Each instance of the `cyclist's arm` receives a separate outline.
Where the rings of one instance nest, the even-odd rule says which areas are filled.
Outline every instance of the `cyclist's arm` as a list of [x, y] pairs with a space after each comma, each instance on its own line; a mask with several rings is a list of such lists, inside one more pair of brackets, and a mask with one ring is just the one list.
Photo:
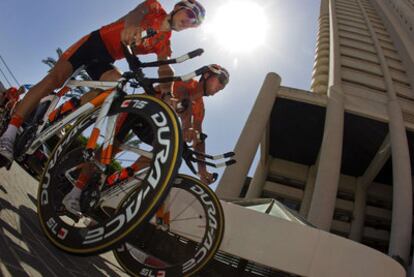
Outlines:
[[202, 133], [202, 121], [194, 121], [193, 124], [193, 129], [200, 134]]
[[[195, 144], [194, 149], [196, 152], [205, 153], [205, 141], [197, 141], [199, 142]], [[203, 163], [198, 163], [198, 170], [201, 175], [202, 172], [206, 172], [206, 165]]]
[[[174, 76], [174, 72], [173, 68], [169, 65], [163, 65], [158, 68], [158, 74], [160, 78], [172, 77]], [[173, 94], [173, 82], [169, 82], [171, 83], [160, 83], [160, 89], [162, 94], [171, 93]], [[163, 54], [158, 54], [157, 56], [159, 61], [161, 60], [165, 60], [169, 58], [169, 55]]]
[[191, 141], [192, 138], [190, 133], [191, 123], [191, 113], [187, 111], [184, 111], [186, 112], [178, 113], [179, 118], [180, 116], [182, 127], [184, 140], [187, 142]]
[[[193, 115], [192, 122], [192, 128], [194, 129], [195, 133], [202, 134], [202, 123], [204, 119], [205, 114], [204, 103], [201, 101], [197, 101], [193, 104], [192, 111]], [[198, 139], [196, 139], [196, 141], [197, 143], [202, 142]]]
[[140, 22], [141, 22], [145, 15], [149, 13], [149, 9], [147, 5], [146, 4], [147, 1], [143, 1], [145, 2], [139, 4], [136, 8], [131, 11], [126, 15], [119, 19], [119, 21], [124, 20], [125, 22], [125, 28], [128, 27], [133, 26], [138, 27]]
[[146, 1], [140, 4], [133, 10], [119, 20], [124, 20], [125, 24], [124, 28], [121, 34], [121, 41], [125, 44], [129, 45], [133, 43], [137, 46], [140, 42], [140, 36], [142, 31], [139, 25], [142, 20], [150, 11]]
[[[202, 129], [202, 125], [204, 118], [205, 113], [204, 106], [203, 102], [197, 102], [197, 106], [193, 110], [193, 117], [192, 124], [193, 132], [194, 150], [201, 153], [205, 153], [205, 138], [201, 137], [203, 136]], [[198, 168], [198, 172], [201, 179], [205, 183], [209, 184], [213, 182], [213, 175], [207, 171], [206, 164], [200, 162], [197, 164]]]
[[[206, 164], [201, 162], [198, 162], [197, 165], [198, 169], [198, 173], [200, 177], [201, 181], [202, 181], [208, 184], [212, 183], [213, 179], [213, 175], [207, 171]], [[205, 153], [205, 140], [203, 140], [197, 142], [194, 147], [194, 150], [201, 153]], [[199, 157], [201, 160], [205, 160], [203, 158]]]

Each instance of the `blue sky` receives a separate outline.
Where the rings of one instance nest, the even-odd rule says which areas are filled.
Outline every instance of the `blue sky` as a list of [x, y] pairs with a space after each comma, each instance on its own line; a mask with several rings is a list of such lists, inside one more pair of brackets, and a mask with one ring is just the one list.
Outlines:
[[[218, 43], [213, 33], [205, 33], [203, 28], [183, 31], [172, 35], [173, 56], [177, 56], [198, 48], [204, 48], [205, 52], [201, 57], [174, 67], [177, 74], [185, 74], [206, 64], [217, 63], [224, 65], [231, 72], [231, 82], [222, 93], [206, 99], [206, 115], [204, 129], [209, 136], [207, 143], [207, 153], [216, 154], [232, 150], [242, 129], [266, 74], [271, 71], [279, 74], [282, 78], [282, 85], [308, 90], [310, 86], [316, 39], [320, 0], [249, 0], [263, 6], [269, 27], [266, 38], [266, 44], [251, 53], [243, 54], [230, 51]], [[68, 1], [46, 0], [1, 0], [0, 5], [0, 17], [3, 21], [0, 25], [0, 54], [6, 61], [20, 83], [37, 83], [46, 73], [49, 68], [40, 61], [49, 56], [55, 57], [55, 48], [60, 47], [64, 50], [84, 35], [119, 18], [135, 7], [141, 1], [123, 0], [72, 0]], [[211, 24], [220, 8], [227, 0], [205, 0], [200, 2], [206, 7], [207, 15], [204, 26]], [[161, 3], [169, 13], [176, 1], [162, 0]], [[255, 40], [255, 33], [246, 33], [245, 36], [250, 40]], [[121, 69], [126, 70], [125, 62], [116, 62]], [[156, 56], [148, 55], [142, 60], [152, 60]], [[148, 76], [154, 76], [154, 71], [148, 71]], [[229, 21], [235, 15], [229, 14]], [[254, 24], [254, 20], [244, 19]], [[0, 74], [0, 79], [4, 84], [4, 79]]]

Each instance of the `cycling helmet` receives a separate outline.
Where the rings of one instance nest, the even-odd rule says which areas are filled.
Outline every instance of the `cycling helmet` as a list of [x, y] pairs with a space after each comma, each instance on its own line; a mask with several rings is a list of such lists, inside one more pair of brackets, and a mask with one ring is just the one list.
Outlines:
[[230, 75], [228, 71], [223, 67], [217, 64], [211, 64], [207, 66], [211, 74], [218, 75], [218, 76], [220, 83], [224, 85], [224, 86], [228, 84]]
[[200, 25], [203, 21], [205, 16], [205, 10], [203, 6], [198, 2], [194, 0], [182, 0], [175, 4], [174, 8], [173, 13], [174, 14], [180, 10], [182, 9], [186, 9], [192, 11], [195, 17], [194, 16], [196, 26]]
[[217, 64], [211, 64], [207, 66], [208, 71], [204, 72], [207, 73], [212, 73], [206, 78], [203, 74], [200, 80], [200, 81], [203, 80], [203, 95], [208, 97], [207, 92], [207, 80], [216, 75], [218, 78], [220, 83], [225, 86], [228, 84], [230, 75], [228, 71], [223, 67]]

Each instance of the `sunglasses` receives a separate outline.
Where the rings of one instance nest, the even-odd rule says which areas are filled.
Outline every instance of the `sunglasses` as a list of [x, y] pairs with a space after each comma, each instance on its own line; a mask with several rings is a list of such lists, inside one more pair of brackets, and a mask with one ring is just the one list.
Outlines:
[[186, 15], [188, 19], [191, 24], [196, 25], [197, 23], [197, 17], [195, 13], [191, 10], [189, 9], [185, 9]]
[[224, 74], [220, 74], [219, 76], [218, 74], [218, 79], [221, 85], [225, 85], [223, 86], [227, 85], [228, 81], [228, 79]]

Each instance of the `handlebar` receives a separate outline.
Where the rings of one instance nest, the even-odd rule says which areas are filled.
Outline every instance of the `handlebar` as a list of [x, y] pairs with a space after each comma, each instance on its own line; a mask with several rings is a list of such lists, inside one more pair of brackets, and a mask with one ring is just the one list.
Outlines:
[[[219, 155], [212, 156], [207, 154], [202, 153], [191, 150], [189, 146], [184, 141], [183, 146], [183, 150], [182, 157], [185, 162], [189, 168], [193, 173], [197, 175], [197, 171], [194, 167], [193, 163], [203, 163], [208, 166], [216, 168], [226, 167], [236, 163], [236, 160], [232, 159], [232, 157], [236, 154], [233, 152], [229, 152]], [[206, 161], [205, 159], [216, 160], [222, 159], [226, 159], [231, 158], [229, 160], [219, 163], [215, 163]], [[218, 174], [214, 172], [213, 177], [213, 182], [217, 181]]]
[[151, 82], [152, 83], [163, 83], [168, 82], [183, 81], [187, 81], [192, 79], [197, 76], [199, 76], [209, 71], [208, 67], [206, 66], [204, 66], [192, 72], [185, 75], [179, 76], [170, 77], [162, 78], [148, 78], [147, 80]]
[[199, 48], [181, 56], [180, 57], [166, 60], [162, 60], [153, 62], [141, 63], [141, 66], [142, 68], [147, 67], [157, 67], [162, 65], [175, 64], [181, 63], [198, 56], [202, 55], [204, 52], [204, 50], [200, 48]]
[[[181, 63], [188, 60], [201, 55], [204, 51], [203, 49], [199, 48], [177, 58], [146, 63], [142, 63], [136, 55], [134, 55], [132, 50], [130, 46], [126, 46], [122, 43], [122, 48], [127, 62], [131, 71], [132, 72], [124, 72], [123, 78], [130, 79], [134, 78], [138, 81], [138, 85], [143, 87], [145, 91], [149, 94], [156, 94], [152, 84], [159, 83], [167, 83], [177, 81], [187, 81], [195, 77], [203, 74], [209, 70], [207, 66], [202, 67], [190, 73], [180, 76], [176, 76], [164, 78], [146, 78], [141, 68], [150, 67], [155, 67], [164, 65]], [[141, 38], [145, 39], [155, 35], [157, 33], [151, 29], [149, 29], [141, 33]]]

